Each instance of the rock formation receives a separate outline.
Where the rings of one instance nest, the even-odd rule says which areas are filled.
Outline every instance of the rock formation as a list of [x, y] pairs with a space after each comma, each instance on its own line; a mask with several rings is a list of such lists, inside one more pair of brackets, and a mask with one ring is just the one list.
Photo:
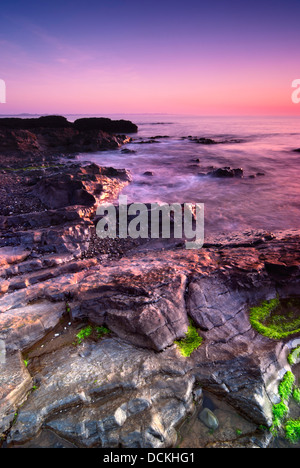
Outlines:
[[48, 116], [35, 119], [7, 118], [0, 119], [0, 153], [7, 153], [13, 151], [21, 157], [25, 154], [28, 162], [28, 156], [33, 155], [40, 156], [46, 153], [51, 155], [57, 151], [64, 154], [69, 153], [95, 151], [111, 148], [116, 148], [130, 139], [122, 133], [133, 133], [137, 132], [137, 126], [129, 121], [122, 120], [116, 121], [102, 118], [80, 119], [72, 123], [67, 121], [64, 117], [58, 116]]
[[[56, 165], [11, 173], [6, 169], [0, 175], [16, 204], [15, 209], [0, 216], [0, 344], [0, 432], [6, 444], [23, 444], [49, 431], [68, 443], [81, 447], [173, 447], [177, 442], [177, 430], [186, 418], [199, 408], [199, 390], [203, 389], [221, 398], [255, 426], [272, 424], [272, 404], [278, 401], [277, 385], [284, 372], [290, 368], [287, 361], [290, 339], [274, 341], [258, 334], [249, 323], [249, 309], [263, 300], [299, 294], [300, 278], [300, 232], [249, 232], [208, 239], [201, 250], [185, 250], [184, 241], [105, 239], [99, 240], [95, 234], [95, 207], [104, 200], [114, 201], [121, 189], [131, 181], [128, 171], [69, 162], [62, 166]], [[188, 357], [182, 357], [174, 341], [184, 337], [191, 319], [203, 339], [201, 346]], [[90, 337], [78, 343], [75, 336], [88, 323], [94, 330], [105, 326], [109, 333], [100, 338]], [[256, 442], [248, 440], [243, 446], [258, 446], [269, 443], [256, 433]], [[23, 202], [27, 196], [32, 204], [26, 207]], [[13, 185], [16, 179], [22, 191]]]

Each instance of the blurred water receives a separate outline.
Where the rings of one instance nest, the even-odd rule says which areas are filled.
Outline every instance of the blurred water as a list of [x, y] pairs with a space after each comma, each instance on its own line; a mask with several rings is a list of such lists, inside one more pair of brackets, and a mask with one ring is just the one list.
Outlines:
[[[136, 115], [120, 116], [108, 116], [115, 119], [122, 118], [131, 120], [139, 126], [139, 133], [131, 136], [135, 140], [126, 147], [137, 152], [133, 154], [123, 154], [120, 149], [92, 154], [81, 154], [80, 159], [93, 161], [101, 165], [130, 169], [134, 181], [122, 193], [128, 196], [129, 202], [199, 202], [205, 203], [205, 233], [224, 233], [237, 230], [260, 229], [274, 230], [300, 228], [300, 195], [299, 168], [300, 154], [291, 150], [300, 147], [300, 118], [290, 117], [271, 118], [267, 117], [237, 117], [194, 117], [166, 115]], [[197, 173], [207, 170], [207, 166], [224, 167], [222, 166], [242, 167], [244, 171], [244, 179], [218, 179], [210, 177], [200, 177]], [[209, 137], [219, 141], [228, 141], [218, 145], [201, 145], [181, 137], [190, 136], [197, 137]], [[140, 138], [145, 140], [157, 136], [168, 136], [169, 138], [157, 139], [158, 143], [146, 144], [139, 144]], [[266, 175], [254, 178], [248, 177], [259, 172]], [[153, 172], [153, 176], [142, 175], [147, 171]], [[68, 116], [69, 120], [74, 120], [77, 116]], [[239, 142], [229, 142], [238, 138]]]

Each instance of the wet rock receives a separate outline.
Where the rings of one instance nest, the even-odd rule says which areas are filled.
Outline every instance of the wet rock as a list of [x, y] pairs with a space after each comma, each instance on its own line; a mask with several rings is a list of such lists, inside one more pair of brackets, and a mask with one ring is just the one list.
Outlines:
[[210, 429], [214, 431], [215, 430], [219, 427], [219, 423], [217, 418], [212, 411], [207, 408], [204, 408], [199, 414], [198, 416], [201, 421]]
[[136, 142], [136, 144], [149, 144], [160, 143], [160, 141], [159, 140], [149, 139], [150, 140], [145, 140]]
[[213, 145], [219, 143], [214, 140], [209, 138], [207, 138], [202, 137], [198, 138], [188, 137], [189, 140], [199, 144], [208, 145]]
[[243, 176], [243, 169], [241, 168], [233, 169], [229, 167], [222, 167], [224, 168], [219, 168], [209, 172], [206, 174], [213, 177], [220, 178], [234, 178], [232, 177], [242, 178]]
[[127, 148], [125, 148], [121, 150], [121, 153], [124, 154], [136, 154], [136, 152], [137, 151], [133, 150]]

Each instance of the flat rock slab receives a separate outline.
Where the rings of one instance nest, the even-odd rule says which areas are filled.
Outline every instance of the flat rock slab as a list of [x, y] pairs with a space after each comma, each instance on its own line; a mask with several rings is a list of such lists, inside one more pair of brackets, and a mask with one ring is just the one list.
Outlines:
[[30, 347], [41, 339], [58, 324], [63, 315], [66, 311], [65, 303], [51, 303], [47, 301], [44, 301], [36, 304], [10, 310], [5, 313], [0, 313], [0, 338], [5, 344], [7, 353], [14, 351], [23, 350]]
[[[39, 388], [33, 392], [20, 410], [16, 421], [10, 433], [9, 442], [23, 442], [33, 437], [42, 427], [54, 430], [59, 435], [87, 447], [96, 445], [106, 447], [117, 447], [121, 444], [125, 447], [160, 447], [169, 446], [176, 442], [176, 427], [192, 409], [192, 392], [194, 376], [179, 375], [174, 362], [172, 367], [168, 367], [169, 375], [166, 380], [164, 374], [166, 361], [162, 361], [155, 352], [136, 348], [116, 338], [106, 338], [96, 343], [86, 341], [79, 346], [65, 348], [39, 358], [40, 371], [36, 376], [40, 384]], [[182, 370], [186, 366], [182, 357]]]
[[3, 433], [9, 429], [14, 419], [19, 406], [25, 399], [27, 397], [28, 393], [32, 387], [32, 379], [24, 364], [20, 351], [12, 354], [6, 355], [6, 350], [2, 348], [2, 352], [0, 356], [0, 412], [1, 416], [0, 421], [0, 433]]
[[10, 265], [24, 261], [30, 254], [31, 253], [30, 249], [24, 249], [24, 248], [20, 246], [14, 247], [8, 246], [10, 247], [4, 247], [0, 248], [0, 268]]
[[[86, 341], [79, 348], [67, 346], [48, 355], [40, 356], [32, 376], [39, 382], [39, 388], [30, 394], [11, 429], [9, 437], [10, 442], [22, 442], [34, 437], [43, 426], [79, 446], [167, 447], [176, 444], [176, 428], [193, 409], [192, 400], [195, 383], [219, 396], [254, 423], [269, 426], [272, 422], [272, 404], [278, 402], [278, 383], [285, 371], [289, 369], [286, 359], [289, 349], [289, 341], [275, 342], [261, 336], [250, 327], [248, 309], [265, 299], [299, 293], [300, 276], [299, 233], [291, 233], [272, 235], [252, 233], [247, 236], [233, 237], [221, 246], [218, 239], [199, 251], [188, 251], [183, 248], [168, 250], [135, 252], [114, 260], [86, 262], [75, 260], [58, 267], [62, 274], [49, 278], [47, 270], [42, 268], [29, 277], [27, 288], [24, 280], [27, 274], [5, 279], [14, 287], [18, 284], [20, 288], [0, 296], [0, 338], [4, 342], [6, 355], [32, 346], [57, 324], [64, 313], [68, 302], [73, 320], [87, 320], [95, 324], [108, 326], [117, 336], [96, 342]], [[185, 334], [189, 316], [193, 319], [203, 340], [202, 345], [188, 358], [183, 358], [173, 342]], [[33, 278], [42, 280], [31, 285]]]

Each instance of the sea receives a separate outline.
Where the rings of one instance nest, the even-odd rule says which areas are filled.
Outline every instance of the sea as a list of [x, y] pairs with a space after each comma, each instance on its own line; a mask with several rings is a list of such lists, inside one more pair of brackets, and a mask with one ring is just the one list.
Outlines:
[[[83, 117], [106, 117], [116, 120], [121, 119], [130, 120], [138, 126], [138, 133], [129, 135], [133, 140], [125, 146], [133, 153], [123, 153], [121, 148], [92, 153], [81, 153], [77, 158], [82, 161], [91, 161], [103, 166], [126, 169], [130, 171], [133, 181], [123, 190], [122, 195], [126, 195], [129, 203], [204, 203], [206, 235], [227, 234], [231, 232], [259, 230], [274, 231], [300, 228], [300, 152], [292, 151], [300, 147], [300, 116], [288, 117], [250, 117], [196, 116], [165, 114], [122, 114], [76, 115], [64, 114], [70, 122]], [[224, 167], [243, 168], [243, 178], [218, 178], [202, 175], [216, 168]], [[195, 142], [200, 138], [211, 138], [219, 144], [207, 145]]]
[[[92, 161], [103, 166], [128, 169], [132, 176], [132, 183], [123, 190], [122, 195], [127, 195], [129, 203], [137, 202], [148, 203], [161, 202], [170, 204], [175, 202], [186, 203], [204, 203], [206, 234], [226, 234], [231, 232], [259, 230], [274, 231], [300, 228], [300, 152], [292, 151], [300, 147], [300, 117], [205, 117], [197, 116], [141, 114], [137, 115], [105, 115], [110, 118], [130, 120], [138, 126], [138, 133], [130, 135], [133, 141], [125, 146], [134, 153], [123, 153], [122, 148], [98, 153], [85, 153], [78, 156], [80, 160]], [[243, 168], [243, 178], [218, 178], [210, 176], [202, 176], [213, 169], [222, 167]], [[200, 138], [212, 139], [219, 144], [207, 145], [195, 142]], [[70, 121], [75, 120], [78, 116], [66, 116]]]

